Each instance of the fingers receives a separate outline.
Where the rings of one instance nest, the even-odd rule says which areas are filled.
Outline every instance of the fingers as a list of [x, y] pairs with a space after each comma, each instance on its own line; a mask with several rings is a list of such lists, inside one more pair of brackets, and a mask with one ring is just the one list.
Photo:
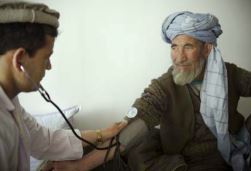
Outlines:
[[108, 127], [101, 130], [104, 140], [105, 141], [113, 137], [119, 133], [127, 124], [127, 121], [120, 121], [122, 122], [117, 122]]
[[111, 132], [114, 132], [112, 133], [113, 135], [113, 136], [117, 134], [125, 127], [126, 127], [127, 123], [127, 121], [120, 121], [122, 122], [117, 122], [111, 127], [111, 129], [112, 127]]
[[125, 126], [126, 128], [127, 122], [128, 121], [120, 121], [122, 122], [117, 122], [116, 125], [115, 129], [113, 129], [113, 136], [117, 135]]
[[118, 128], [121, 129], [125, 127], [128, 123], [127, 121], [120, 121], [122, 122], [118, 122], [116, 123]]

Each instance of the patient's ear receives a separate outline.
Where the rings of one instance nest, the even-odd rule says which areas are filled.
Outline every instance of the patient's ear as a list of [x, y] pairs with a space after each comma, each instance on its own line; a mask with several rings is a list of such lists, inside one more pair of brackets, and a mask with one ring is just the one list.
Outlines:
[[211, 43], [205, 43], [203, 49], [203, 56], [207, 59], [209, 54], [210, 54], [211, 51], [213, 46]]

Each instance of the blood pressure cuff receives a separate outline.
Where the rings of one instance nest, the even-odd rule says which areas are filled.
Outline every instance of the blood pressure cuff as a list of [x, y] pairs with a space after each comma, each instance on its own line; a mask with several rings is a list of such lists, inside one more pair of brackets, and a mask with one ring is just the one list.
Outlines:
[[125, 147], [125, 153], [131, 148], [139, 143], [149, 131], [148, 128], [143, 120], [139, 118], [137, 118], [130, 121], [129, 120], [129, 124], [125, 129], [124, 128], [120, 134], [119, 138], [119, 142]]

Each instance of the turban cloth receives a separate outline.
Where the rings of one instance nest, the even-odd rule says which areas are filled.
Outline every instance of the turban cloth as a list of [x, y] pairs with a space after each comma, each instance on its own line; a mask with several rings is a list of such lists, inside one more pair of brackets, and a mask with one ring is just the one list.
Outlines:
[[180, 12], [174, 13], [168, 16], [164, 21], [162, 27], [162, 36], [164, 40], [168, 43], [171, 43], [172, 39], [176, 37], [178, 35], [185, 34], [195, 38], [204, 42], [206, 42], [211, 43], [215, 45], [217, 44], [216, 40], [218, 36], [222, 33], [221, 27], [216, 17], [210, 14], [192, 13], [193, 12], [183, 11], [185, 12]]

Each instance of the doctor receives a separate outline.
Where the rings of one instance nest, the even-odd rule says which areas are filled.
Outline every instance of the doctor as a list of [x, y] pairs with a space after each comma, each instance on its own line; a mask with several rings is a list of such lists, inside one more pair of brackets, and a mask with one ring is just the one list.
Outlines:
[[[59, 25], [58, 19], [60, 14], [57, 11], [50, 9], [44, 4], [40, 4], [21, 2], [4, 2], [0, 2], [0, 35], [1, 39], [0, 44], [0, 171], [14, 171], [18, 170], [25, 171], [29, 171], [29, 156], [31, 155], [38, 159], [57, 160], [71, 160], [83, 157], [83, 146], [87, 145], [76, 138], [70, 130], [59, 130], [53, 131], [38, 124], [34, 118], [23, 109], [18, 100], [17, 95], [21, 92], [29, 92], [37, 90], [37, 86], [45, 75], [45, 71], [51, 69], [50, 57], [53, 52], [54, 41], [58, 34], [57, 29]], [[77, 133], [89, 141], [94, 143], [97, 141], [106, 141], [117, 134], [127, 123], [115, 123], [109, 127], [98, 131], [93, 130], [89, 131], [82, 131], [76, 130]], [[92, 165], [94, 160], [96, 165], [102, 163], [105, 153], [105, 149], [95, 156], [89, 157], [90, 161], [86, 161], [87, 164]]]

